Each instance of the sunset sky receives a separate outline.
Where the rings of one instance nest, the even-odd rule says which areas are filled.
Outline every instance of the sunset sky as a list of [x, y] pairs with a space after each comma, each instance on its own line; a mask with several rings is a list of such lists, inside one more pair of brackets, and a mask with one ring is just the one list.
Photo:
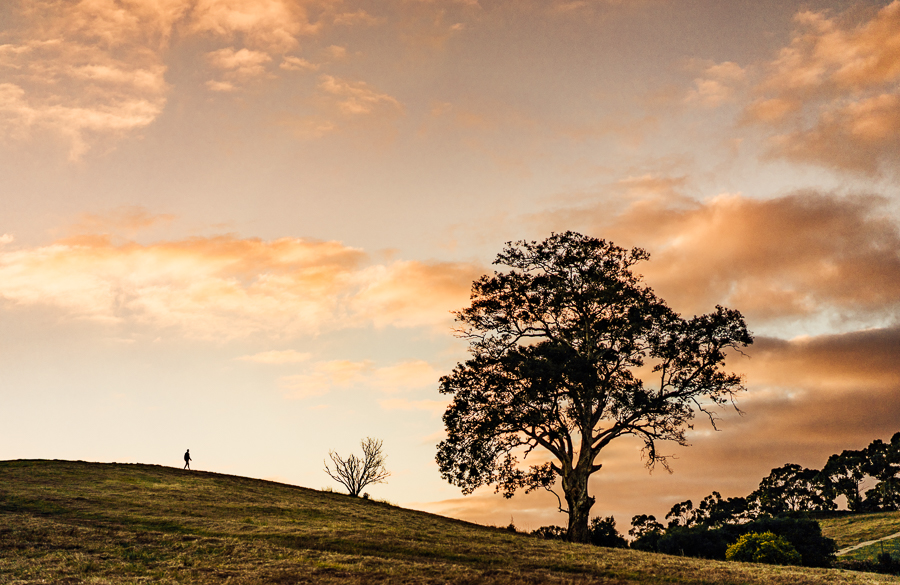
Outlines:
[[726, 0], [5, 0], [0, 12], [0, 459], [62, 459], [178, 465], [189, 447], [197, 469], [338, 489], [321, 469], [330, 448], [349, 455], [366, 436], [384, 439], [390, 482], [368, 489], [374, 498], [468, 520], [527, 528], [567, 523], [547, 492], [505, 500], [487, 488], [467, 497], [441, 479], [434, 458], [447, 399], [436, 391], [438, 378], [467, 356], [465, 343], [454, 337], [452, 311], [466, 307], [471, 281], [487, 271], [505, 242], [572, 230], [650, 251], [651, 260], [637, 268], [660, 297], [685, 316], [709, 312], [718, 304], [742, 311], [757, 340], [745, 356], [732, 356], [727, 369], [744, 374], [749, 391], [738, 398], [743, 417], [723, 410], [719, 433], [699, 418], [687, 449], [671, 446], [673, 474], [644, 469], [638, 443], [625, 438], [610, 446], [592, 483], [595, 516], [614, 515], [623, 533], [635, 513], [665, 514], [673, 503], [719, 491], [726, 497], [747, 495], [771, 468], [790, 462], [820, 469], [829, 455], [900, 430], [900, 2]]

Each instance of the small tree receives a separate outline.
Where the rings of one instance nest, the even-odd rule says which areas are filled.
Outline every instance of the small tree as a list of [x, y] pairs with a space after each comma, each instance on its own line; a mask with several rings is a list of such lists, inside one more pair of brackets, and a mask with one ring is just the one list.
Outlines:
[[368, 437], [360, 443], [363, 450], [363, 457], [359, 458], [351, 454], [347, 459], [343, 459], [334, 451], [329, 450], [329, 456], [334, 466], [334, 472], [330, 469], [326, 459], [325, 464], [325, 471], [331, 478], [340, 483], [346, 488], [351, 496], [357, 497], [366, 486], [371, 484], [384, 483], [386, 478], [390, 476], [384, 465], [386, 456], [382, 453], [382, 441]]

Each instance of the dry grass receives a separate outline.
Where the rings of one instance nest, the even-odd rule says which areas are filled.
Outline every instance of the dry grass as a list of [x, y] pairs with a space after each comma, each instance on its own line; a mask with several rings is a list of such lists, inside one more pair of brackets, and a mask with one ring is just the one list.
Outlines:
[[52, 461], [0, 461], [0, 583], [232, 583], [237, 584], [354, 583], [619, 584], [655, 583], [760, 584], [900, 583], [899, 579], [870, 574], [707, 561], [547, 541], [346, 496], [258, 480], [154, 466]]
[[857, 514], [819, 520], [824, 535], [835, 540], [839, 549], [854, 545], [861, 542], [882, 538], [900, 532], [900, 512], [878, 512], [880, 513]]

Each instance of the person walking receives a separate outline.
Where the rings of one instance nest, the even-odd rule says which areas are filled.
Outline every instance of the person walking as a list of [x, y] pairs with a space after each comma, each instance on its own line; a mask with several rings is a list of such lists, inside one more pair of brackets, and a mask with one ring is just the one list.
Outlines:
[[184, 469], [190, 470], [190, 461], [192, 460], [190, 454], [189, 450], [188, 448], [185, 454], [184, 453], [184, 458], [185, 464]]

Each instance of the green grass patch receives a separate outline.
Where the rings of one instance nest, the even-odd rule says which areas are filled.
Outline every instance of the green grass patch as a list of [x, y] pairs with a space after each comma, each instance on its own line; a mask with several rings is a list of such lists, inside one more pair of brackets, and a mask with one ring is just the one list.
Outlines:
[[879, 513], [857, 514], [819, 520], [824, 536], [834, 539], [840, 549], [845, 548], [863, 542], [882, 538], [900, 532], [900, 512], [877, 512]]

